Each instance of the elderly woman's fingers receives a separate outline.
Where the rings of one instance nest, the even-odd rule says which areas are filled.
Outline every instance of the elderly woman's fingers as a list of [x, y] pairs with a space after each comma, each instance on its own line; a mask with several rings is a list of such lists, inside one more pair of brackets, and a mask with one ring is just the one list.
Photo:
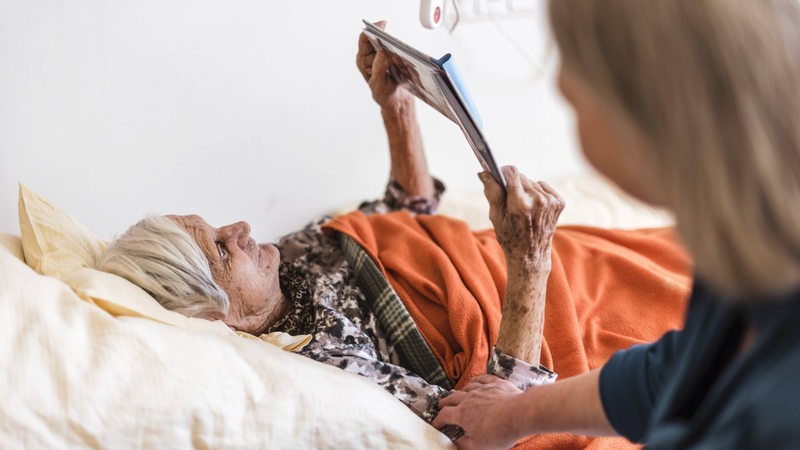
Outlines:
[[513, 166], [506, 166], [502, 168], [507, 184], [506, 192], [485, 172], [480, 175], [484, 185], [484, 192], [490, 205], [490, 216], [499, 240], [506, 251], [525, 251], [534, 247], [546, 250], [547, 241], [554, 230], [559, 216], [564, 207], [564, 201], [551, 186], [542, 181], [534, 182], [520, 172]]
[[539, 192], [543, 193], [549, 198], [557, 202], [564, 203], [564, 200], [558, 192], [550, 185], [546, 182], [541, 180], [536, 182], [532, 182], [532, 188]]
[[488, 202], [489, 206], [489, 218], [495, 229], [499, 229], [506, 215], [506, 194], [503, 189], [486, 170], [478, 174], [484, 186], [484, 195]]
[[477, 174], [484, 187], [484, 194], [490, 205], [498, 205], [505, 200], [503, 197], [503, 191], [501, 187], [487, 171], [484, 171]]
[[531, 205], [531, 196], [537, 196], [542, 193], [541, 189], [532, 181], [528, 177], [523, 174], [514, 166], [508, 166], [510, 169], [506, 173], [507, 180], [509, 187], [509, 200], [514, 201], [519, 208], [529, 209]]
[[[364, 32], [361, 32], [359, 36], [357, 58], [356, 56], [357, 67], [368, 82], [370, 78], [373, 70], [372, 69], [377, 50]], [[384, 20], [375, 22], [375, 25], [384, 30], [387, 22]]]
[[539, 186], [546, 192], [556, 197], [561, 198], [560, 194], [550, 185], [546, 182], [541, 180], [539, 181], [538, 182]]
[[376, 51], [372, 44], [369, 40], [365, 33], [362, 32], [359, 37], [358, 48], [356, 59], [357, 68], [368, 82], [371, 74], [371, 69]]
[[553, 197], [554, 190], [552, 193], [546, 186], [546, 183], [542, 181], [533, 181], [525, 176], [524, 174], [520, 174], [521, 183], [526, 193], [538, 199], [542, 199], [544, 197]]
[[542, 181], [540, 183], [542, 187], [550, 196], [553, 205], [553, 209], [556, 214], [556, 217], [560, 216], [566, 206], [566, 202], [563, 197], [548, 184]]
[[484, 184], [484, 194], [489, 202], [490, 208], [490, 219], [496, 230], [502, 230], [504, 224], [508, 218], [509, 213], [509, 209], [514, 210], [520, 208], [516, 204], [522, 201], [523, 190], [517, 169], [513, 166], [503, 166], [501, 169], [506, 180], [506, 189], [504, 190], [494, 179], [489, 173], [485, 171], [479, 174], [481, 180]]
[[519, 202], [517, 206], [526, 210], [531, 213], [546, 211], [556, 211], [560, 212], [563, 208], [565, 203], [563, 199], [550, 185], [543, 181], [533, 181], [529, 179], [522, 174], [519, 174], [520, 182], [526, 195], [520, 197], [523, 201]]
[[539, 181], [535, 182], [522, 174], [513, 166], [507, 166], [502, 168], [507, 181], [507, 195], [496, 204], [490, 204], [490, 218], [494, 226], [497, 238], [509, 262], [549, 265], [552, 240], [560, 214], [564, 207], [564, 201], [548, 183]]
[[507, 188], [508, 198], [517, 198], [521, 196], [522, 192], [524, 192], [521, 175], [518, 169], [514, 166], [503, 166], [501, 169], [506, 180]]
[[393, 90], [395, 87], [388, 74], [390, 63], [389, 59], [382, 50], [378, 50], [374, 58], [371, 69], [371, 73], [372, 77], [369, 79], [369, 83], [374, 93], [375, 92], [381, 92]]
[[361, 57], [368, 55], [375, 52], [375, 48], [367, 36], [363, 31], [359, 36], [358, 47], [358, 56]]
[[541, 213], [552, 213], [557, 218], [563, 210], [565, 206], [565, 201], [550, 185], [543, 181], [534, 182], [532, 188], [540, 196], [537, 198], [538, 204], [534, 205], [539, 211]]

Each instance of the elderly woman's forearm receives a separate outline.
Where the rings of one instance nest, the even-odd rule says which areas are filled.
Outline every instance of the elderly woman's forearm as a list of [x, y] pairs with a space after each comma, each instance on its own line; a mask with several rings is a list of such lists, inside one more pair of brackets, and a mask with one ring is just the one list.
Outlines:
[[549, 266], [529, 268], [525, 268], [511, 264], [508, 269], [508, 279], [502, 313], [502, 317], [496, 345], [498, 349], [504, 353], [533, 365], [538, 365], [540, 361], [545, 305], [547, 281], [549, 274]]
[[406, 101], [402, 101], [382, 107], [381, 111], [388, 138], [391, 163], [391, 178], [402, 186], [407, 193], [417, 196], [432, 197], [435, 191], [433, 180], [429, 172], [419, 127], [416, 119], [415, 106], [413, 97]]

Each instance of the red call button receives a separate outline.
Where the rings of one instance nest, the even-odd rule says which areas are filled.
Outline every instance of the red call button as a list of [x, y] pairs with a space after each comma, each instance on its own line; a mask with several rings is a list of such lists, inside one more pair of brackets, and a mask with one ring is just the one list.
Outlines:
[[433, 17], [434, 23], [439, 23], [439, 22], [441, 18], [441, 8], [438, 6], [437, 6], [434, 11], [434, 15]]

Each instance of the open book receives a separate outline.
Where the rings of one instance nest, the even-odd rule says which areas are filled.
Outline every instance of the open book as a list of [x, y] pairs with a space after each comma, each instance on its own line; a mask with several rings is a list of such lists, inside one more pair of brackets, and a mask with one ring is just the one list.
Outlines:
[[381, 49], [389, 56], [391, 63], [389, 72], [395, 81], [402, 84], [417, 97], [459, 125], [483, 168], [505, 189], [506, 185], [505, 180], [496, 163], [481, 129], [482, 123], [464, 83], [455, 65], [453, 58], [449, 53], [438, 59], [433, 58], [413, 48], [389, 34], [374, 24], [365, 20], [365, 33], [375, 47]]

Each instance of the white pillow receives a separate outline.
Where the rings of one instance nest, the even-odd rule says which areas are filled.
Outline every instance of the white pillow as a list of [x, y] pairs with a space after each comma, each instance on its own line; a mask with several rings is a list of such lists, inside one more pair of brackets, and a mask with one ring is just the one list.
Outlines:
[[391, 449], [452, 448], [446, 438], [383, 390], [366, 379], [257, 341], [170, 326], [148, 319], [126, 316], [116, 318], [94, 305], [81, 300], [75, 292], [57, 278], [37, 274], [4, 247], [0, 245], [0, 367], [7, 368], [0, 380], [0, 448], [106, 448], [115, 449], [263, 448], [280, 449], [313, 448]]
[[197, 448], [450, 448], [449, 440], [369, 380], [285, 351], [302, 347], [310, 337], [276, 333], [255, 338], [245, 333], [235, 333], [221, 322], [189, 318], [165, 309], [147, 293], [121, 277], [93, 269], [94, 260], [107, 244], [62, 210], [20, 184], [19, 212], [22, 248], [28, 267], [3, 247], [0, 254], [0, 364], [11, 369], [1, 384], [0, 447]]

